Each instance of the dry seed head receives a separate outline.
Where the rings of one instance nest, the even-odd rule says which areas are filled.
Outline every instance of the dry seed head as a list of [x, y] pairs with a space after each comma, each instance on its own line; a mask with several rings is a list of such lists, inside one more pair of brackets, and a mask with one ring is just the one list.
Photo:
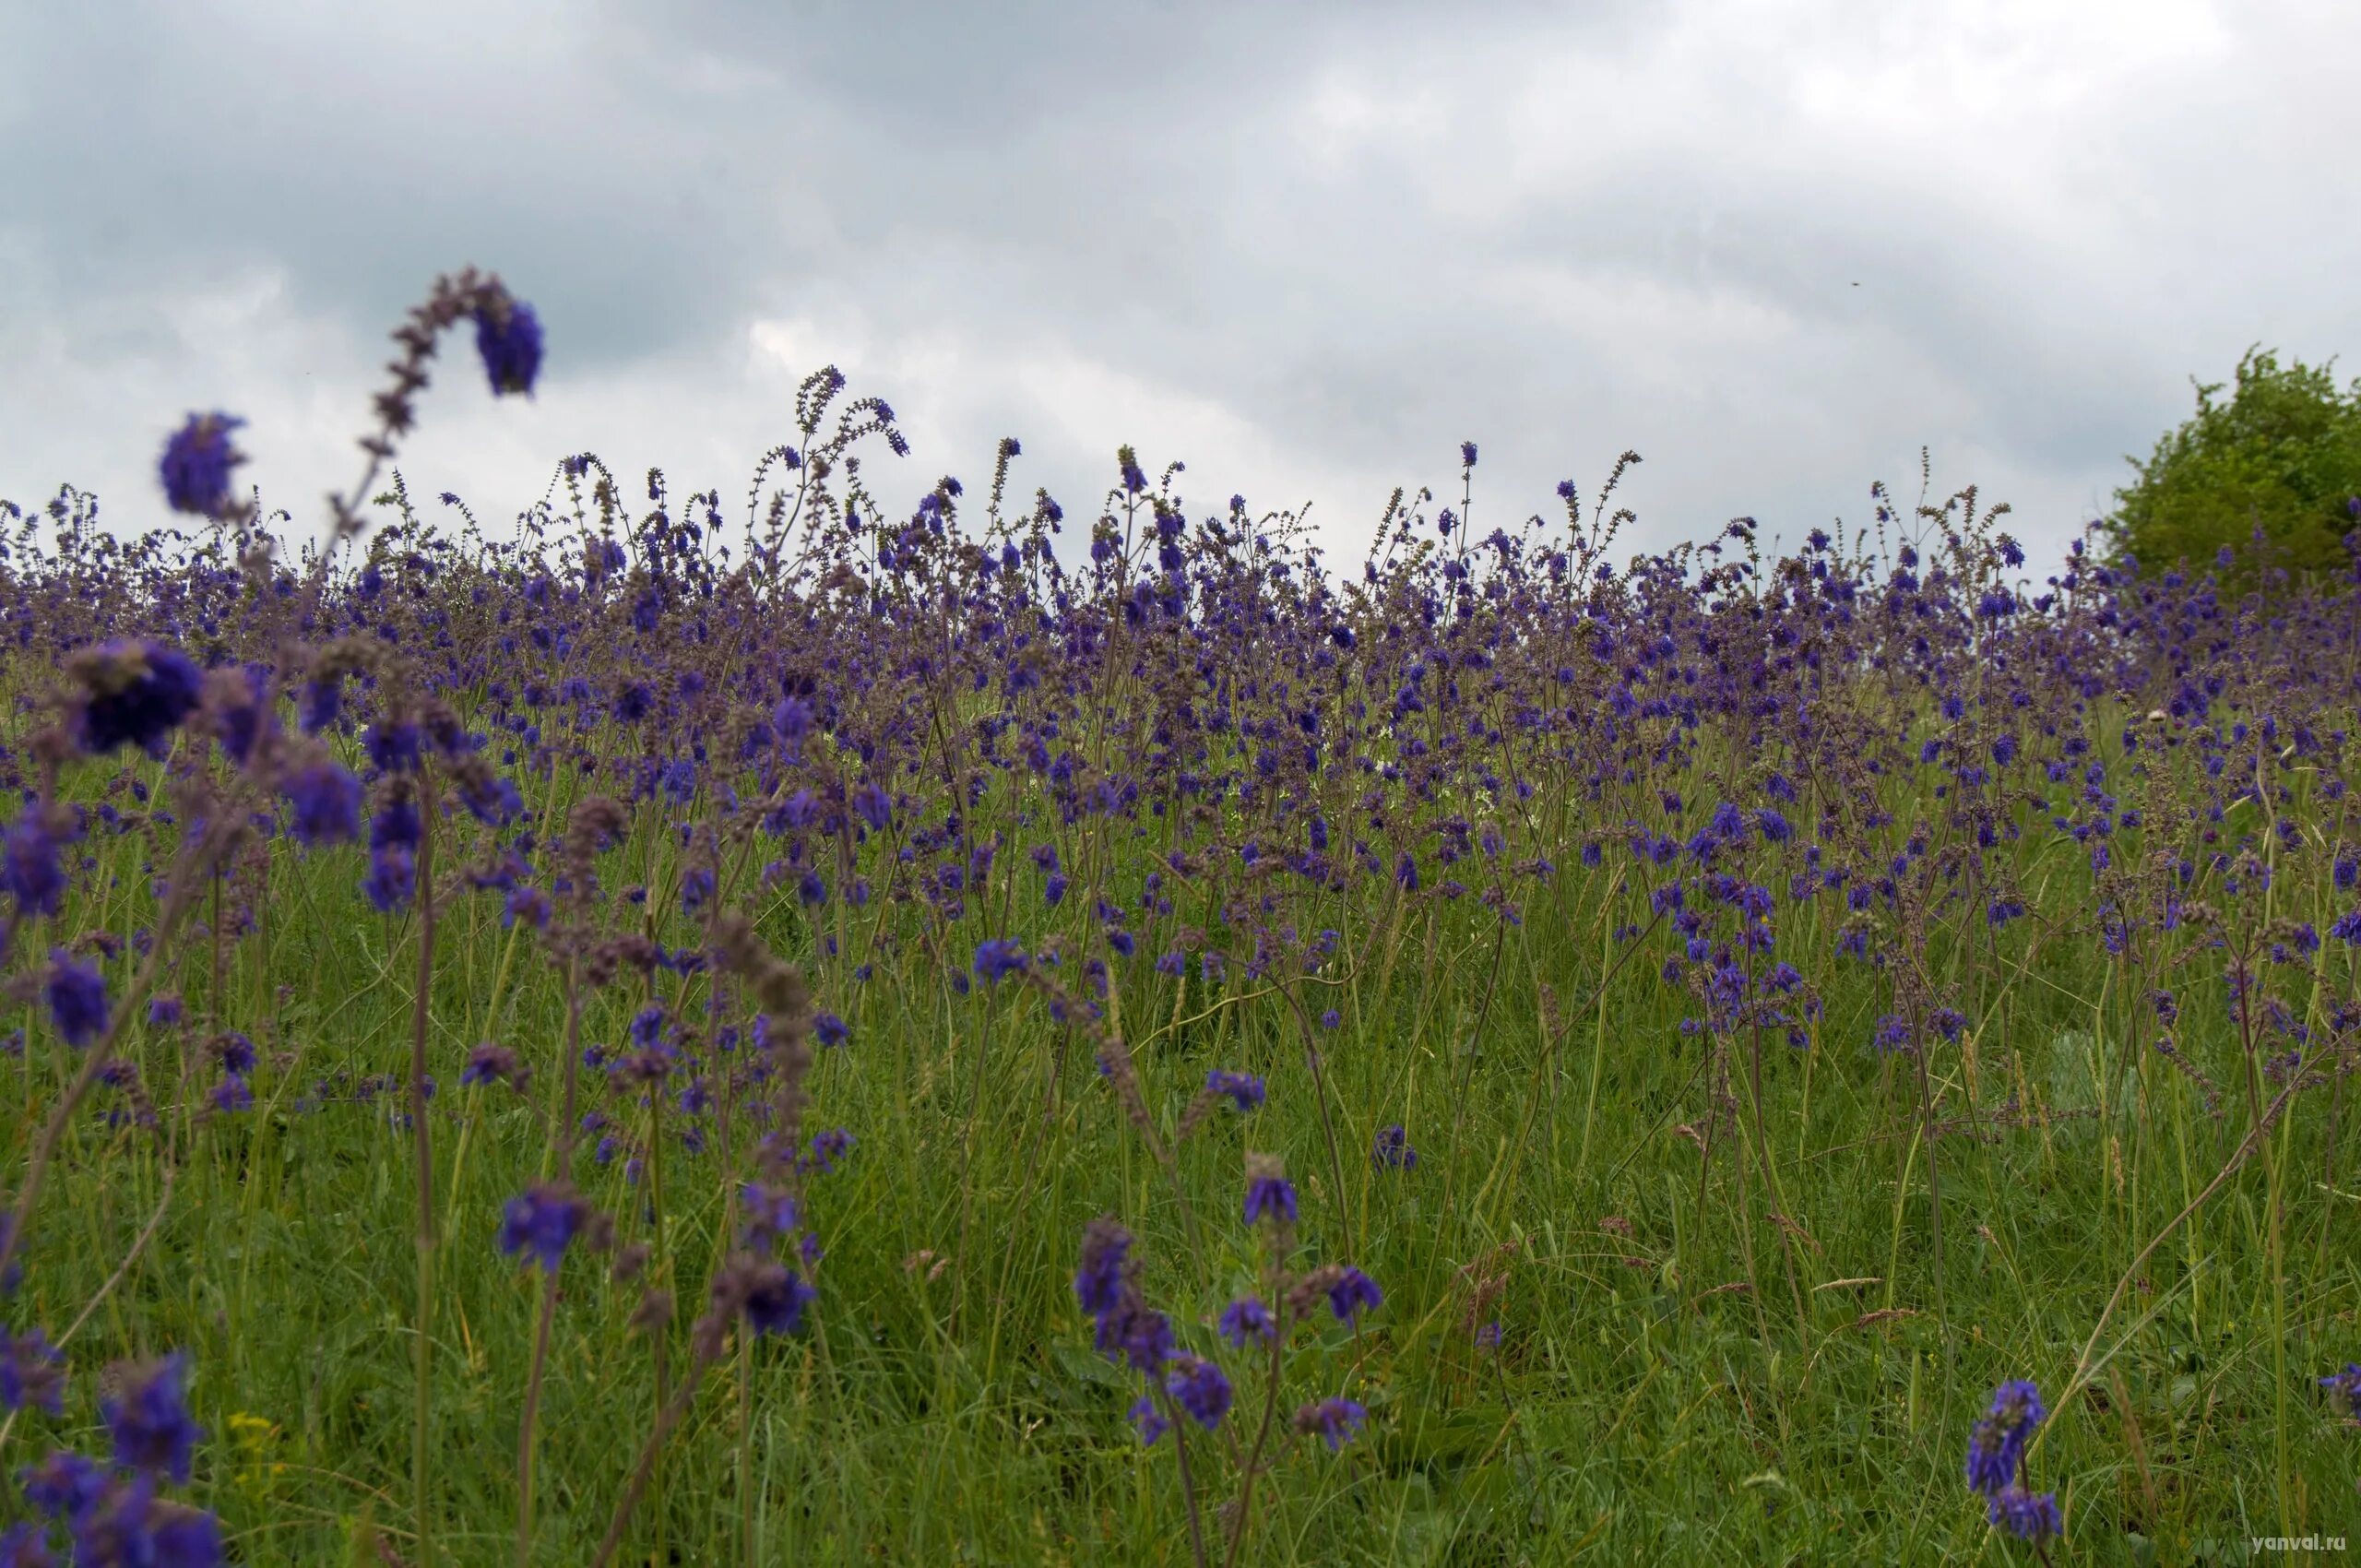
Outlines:
[[634, 1331], [652, 1333], [660, 1330], [670, 1322], [673, 1314], [673, 1299], [670, 1291], [659, 1289], [650, 1289], [644, 1296], [631, 1317], [629, 1325]]

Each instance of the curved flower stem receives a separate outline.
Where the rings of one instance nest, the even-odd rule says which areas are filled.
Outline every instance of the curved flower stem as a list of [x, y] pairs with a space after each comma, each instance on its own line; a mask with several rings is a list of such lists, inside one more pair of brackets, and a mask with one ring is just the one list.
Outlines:
[[[85, 1305], [80, 1313], [55, 1342], [55, 1348], [62, 1351], [127, 1275], [157, 1230], [169, 1207], [176, 1172], [169, 1158], [163, 1163], [161, 1187], [157, 1206], [114, 1271]], [[5, 1420], [0, 1420], [0, 1450], [4, 1450], [18, 1412], [12, 1409]]]
[[[2072, 1399], [2113, 1354], [2093, 1360], [2106, 1324], [2141, 1268], [2153, 1253], [2216, 1193], [2264, 1142], [2264, 1130], [2302, 1086], [2304, 1072], [2315, 1064], [2317, 1054], [2290, 1072], [2287, 1087], [2274, 1099], [2257, 1125], [2251, 1127], [2209, 1182], [2135, 1255], [2119, 1278], [2088, 1337], [2066, 1385], [2053, 1408], [2063, 1412]], [[2027, 1456], [2035, 1451], [2054, 1423], [2045, 1422], [2026, 1448]]]
[[82, 1310], [54, 1343], [61, 1351], [75, 1336], [97, 1310], [122, 1282], [153, 1237], [167, 1211], [172, 1193], [176, 1172], [172, 1165], [166, 1163], [163, 1168], [160, 1188], [157, 1206], [124, 1258], [111, 1276], [84, 1305]]

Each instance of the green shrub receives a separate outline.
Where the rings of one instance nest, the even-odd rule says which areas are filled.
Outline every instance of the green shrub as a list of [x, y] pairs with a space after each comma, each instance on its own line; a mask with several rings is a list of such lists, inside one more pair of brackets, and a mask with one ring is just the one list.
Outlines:
[[2155, 571], [2184, 562], [2201, 567], [2213, 564], [2225, 545], [2235, 552], [2225, 576], [2248, 582], [2267, 565], [2300, 572], [2339, 567], [2346, 561], [2342, 538], [2355, 524], [2352, 498], [2361, 495], [2361, 376], [2340, 396], [2327, 366], [2279, 365], [2275, 352], [2250, 348], [2236, 367], [2235, 391], [2227, 403], [2215, 400], [2223, 384], [2197, 384], [2197, 414], [2160, 439], [2147, 461], [2126, 457], [2139, 472], [2135, 483], [2118, 491], [2113, 534], [2116, 557], [2131, 556]]

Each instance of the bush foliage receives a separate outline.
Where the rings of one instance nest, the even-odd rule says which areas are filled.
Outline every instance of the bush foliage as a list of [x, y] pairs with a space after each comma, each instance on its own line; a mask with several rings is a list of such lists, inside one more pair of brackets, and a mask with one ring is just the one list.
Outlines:
[[2217, 400], [2225, 384], [2196, 384], [2197, 413], [2160, 439], [2147, 461], [2126, 457], [2139, 472], [2135, 482], [2118, 491], [2113, 540], [2118, 562], [2129, 555], [2157, 568], [2216, 563], [2225, 548], [2234, 554], [2220, 565], [2232, 579], [2247, 583], [2273, 567], [2298, 573], [2340, 569], [2347, 559], [2341, 541], [2361, 513], [2361, 376], [2340, 394], [2327, 366], [2280, 365], [2276, 354], [2257, 346], [2241, 357], [2229, 401]]

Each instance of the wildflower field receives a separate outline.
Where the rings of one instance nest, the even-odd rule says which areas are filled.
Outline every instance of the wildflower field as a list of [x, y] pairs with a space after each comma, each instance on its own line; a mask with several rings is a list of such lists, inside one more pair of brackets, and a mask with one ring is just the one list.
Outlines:
[[819, 371], [738, 505], [568, 456], [515, 524], [413, 494], [392, 465], [434, 364], [528, 394], [544, 355], [532, 309], [474, 271], [442, 279], [409, 322], [331, 536], [238, 500], [234, 418], [191, 414], [159, 466], [179, 528], [118, 537], [82, 492], [0, 517], [0, 768], [6, 781], [0, 1081], [0, 1563], [1553, 1563], [1573, 1562], [2246, 1562], [2257, 1538], [2361, 1533], [2361, 1107], [2346, 1106], [2360, 1050], [2360, 570], [2304, 581], [2249, 560], [2165, 569], [2107, 557], [2103, 532], [2035, 562], [1972, 491], [1777, 552], [1747, 518], [1703, 546], [1619, 553], [1614, 478], [1514, 527], [1480, 525], [1472, 443], [1456, 498], [1394, 494], [1367, 561], [1328, 562], [1299, 517], [1185, 501], [1125, 447], [1097, 517], [1019, 496], [1014, 439], [981, 483], [920, 483], [889, 405]]

